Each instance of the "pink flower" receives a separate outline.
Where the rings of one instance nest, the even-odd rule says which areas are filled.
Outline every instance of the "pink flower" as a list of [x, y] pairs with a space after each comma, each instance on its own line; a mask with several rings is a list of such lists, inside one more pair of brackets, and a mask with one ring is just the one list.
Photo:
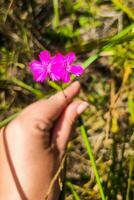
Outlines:
[[79, 75], [83, 74], [84, 70], [80, 65], [72, 65], [72, 64], [76, 59], [75, 53], [73, 52], [68, 53], [66, 56], [64, 56], [60, 53], [57, 54], [54, 59], [55, 59], [56, 62], [59, 62], [59, 66], [53, 65], [51, 70], [54, 75], [60, 78], [60, 80], [61, 80], [66, 83], [70, 81], [70, 75], [72, 74], [76, 76], [81, 76]]
[[31, 71], [33, 75], [34, 80], [38, 82], [44, 82], [46, 79], [48, 75], [49, 68], [51, 67], [51, 57], [48, 51], [41, 51], [39, 55], [39, 57], [40, 61], [36, 60], [34, 60], [29, 64]]
[[39, 62], [38, 60], [34, 60], [29, 64], [31, 71], [33, 75], [34, 80], [38, 82], [43, 82], [48, 78], [49, 78], [54, 81], [62, 81], [66, 83], [70, 81], [70, 75], [73, 74], [77, 76], [81, 75], [84, 71], [84, 69], [79, 65], [72, 65], [76, 58], [74, 53], [72, 52], [69, 53], [65, 56], [64, 56], [60, 53], [56, 54], [54, 57], [51, 57], [50, 53], [47, 51], [41, 51], [39, 55]]
[[31, 72], [32, 72], [34, 80], [38, 82], [43, 82], [48, 78], [52, 79], [54, 81], [59, 81], [60, 79], [59, 75], [56, 75], [54, 70], [54, 72], [51, 71], [52, 67], [53, 66], [56, 70], [60, 66], [59, 59], [58, 61], [56, 57], [51, 57], [50, 53], [46, 50], [45, 51], [41, 51], [39, 55], [39, 59], [41, 60], [37, 61], [39, 60], [34, 60], [29, 64]]

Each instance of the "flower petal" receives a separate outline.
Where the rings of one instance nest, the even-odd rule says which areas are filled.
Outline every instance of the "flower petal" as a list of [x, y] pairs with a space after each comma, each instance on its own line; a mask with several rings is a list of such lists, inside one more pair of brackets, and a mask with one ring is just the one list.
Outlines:
[[43, 72], [40, 72], [34, 76], [34, 80], [37, 82], [44, 82], [46, 80], [47, 76], [47, 72], [45, 71], [41, 71]]
[[60, 53], [59, 53], [55, 55], [52, 60], [51, 64], [51, 68], [50, 77], [53, 81], [57, 81], [61, 80], [64, 68], [64, 58], [62, 54]]
[[33, 75], [34, 80], [38, 82], [42, 82], [46, 79], [47, 75], [47, 69], [45, 68], [44, 67], [41, 62], [37, 61], [38, 60], [34, 60], [29, 64], [30, 68], [30, 69]]
[[68, 71], [66, 71], [66, 69], [64, 67], [64, 62], [58, 62], [54, 64], [53, 64], [51, 68], [51, 72], [50, 76], [52, 80], [56, 80], [57, 81], [61, 80], [66, 83], [70, 81], [70, 75]]
[[60, 81], [61, 78], [56, 74], [55, 73], [51, 73], [50, 76], [51, 80], [54, 81]]
[[51, 68], [50, 78], [54, 81], [58, 81], [62, 79], [61, 78], [63, 73], [62, 70], [63, 72], [63, 67], [57, 63], [56, 63], [52, 65]]
[[64, 56], [65, 60], [68, 64], [72, 64], [72, 61], [73, 63], [76, 59], [76, 56], [74, 52], [69, 52], [65, 57]]
[[46, 50], [45, 51], [41, 51], [39, 55], [40, 60], [43, 65], [45, 65], [49, 63], [51, 58], [51, 57], [50, 53]]
[[84, 73], [84, 69], [79, 65], [74, 65], [76, 66], [71, 66], [70, 68], [70, 72], [75, 75], [78, 76], [82, 75]]
[[63, 64], [64, 60], [64, 56], [60, 53], [58, 53], [53, 57], [52, 62], [52, 63], [57, 64], [58, 63], [59, 64]]
[[66, 71], [64, 70], [62, 73], [62, 78], [61, 78], [64, 83], [68, 83], [70, 80], [70, 74]]

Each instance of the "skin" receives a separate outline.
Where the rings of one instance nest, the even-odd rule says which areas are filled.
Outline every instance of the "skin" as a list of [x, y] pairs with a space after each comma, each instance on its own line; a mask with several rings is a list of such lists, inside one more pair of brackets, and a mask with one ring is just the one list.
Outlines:
[[[64, 91], [65, 95], [61, 91], [46, 100], [41, 100], [34, 103], [25, 108], [19, 115], [16, 119], [9, 123], [4, 134], [6, 134], [7, 143], [11, 158], [14, 165], [17, 176], [25, 194], [28, 200], [43, 200], [43, 198], [47, 192], [51, 181], [60, 165], [71, 133], [72, 127], [75, 122], [77, 118], [87, 107], [87, 103], [79, 100], [73, 102], [73, 98], [79, 93], [80, 87], [79, 82], [75, 82]], [[0, 200], [21, 200], [20, 194], [17, 190], [10, 168], [5, 151], [5, 147], [3, 141], [3, 129], [1, 129], [0, 140]], [[50, 200], [57, 200], [59, 196], [60, 191], [57, 183], [55, 183], [48, 198]]]

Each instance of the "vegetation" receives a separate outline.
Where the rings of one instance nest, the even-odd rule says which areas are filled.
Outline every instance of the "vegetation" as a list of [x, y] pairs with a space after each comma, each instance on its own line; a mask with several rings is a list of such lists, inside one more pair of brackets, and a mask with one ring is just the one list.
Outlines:
[[[60, 51], [64, 53], [71, 51], [75, 51], [81, 64], [85, 67], [85, 74], [78, 80], [81, 82], [82, 88], [79, 97], [89, 102], [89, 109], [85, 112], [77, 123], [67, 150], [67, 169], [64, 193], [61, 198], [68, 200], [91, 200], [130, 200], [134, 199], [134, 68], [134, 4], [133, 0], [48, 0], [23, 0], [25, 1], [17, 0], [1, 0], [0, 3], [0, 121], [0, 127], [2, 127], [16, 116], [25, 106], [38, 99], [49, 96], [61, 89], [61, 86], [50, 81], [40, 84], [34, 82], [28, 68], [28, 64], [32, 58], [37, 56], [40, 50], [47, 49], [54, 53]], [[63, 87], [67, 87], [64, 83]]]

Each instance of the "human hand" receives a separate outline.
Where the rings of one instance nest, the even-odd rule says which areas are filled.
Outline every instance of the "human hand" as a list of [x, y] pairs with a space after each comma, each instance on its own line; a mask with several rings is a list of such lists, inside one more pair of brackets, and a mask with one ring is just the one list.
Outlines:
[[[16, 173], [19, 182], [27, 199], [32, 200], [43, 200], [43, 196], [47, 193], [50, 183], [56, 172], [60, 164], [64, 154], [71, 133], [72, 127], [76, 120], [79, 115], [85, 110], [88, 105], [86, 102], [79, 100], [72, 102], [73, 98], [78, 94], [80, 87], [79, 82], [75, 82], [64, 91], [65, 95], [61, 92], [58, 93], [46, 100], [43, 99], [34, 103], [27, 107], [20, 113], [16, 119], [9, 123], [4, 133], [6, 137], [8, 147], [10, 154]], [[0, 200], [17, 200], [21, 199], [19, 192], [17, 190], [14, 179], [12, 175], [5, 151], [5, 147], [3, 142], [2, 133], [0, 136], [0, 167], [1, 165], [0, 174], [0, 195]], [[48, 200], [57, 200], [59, 195], [59, 189], [57, 184], [52, 190]], [[2, 128], [1, 133], [4, 132]]]

